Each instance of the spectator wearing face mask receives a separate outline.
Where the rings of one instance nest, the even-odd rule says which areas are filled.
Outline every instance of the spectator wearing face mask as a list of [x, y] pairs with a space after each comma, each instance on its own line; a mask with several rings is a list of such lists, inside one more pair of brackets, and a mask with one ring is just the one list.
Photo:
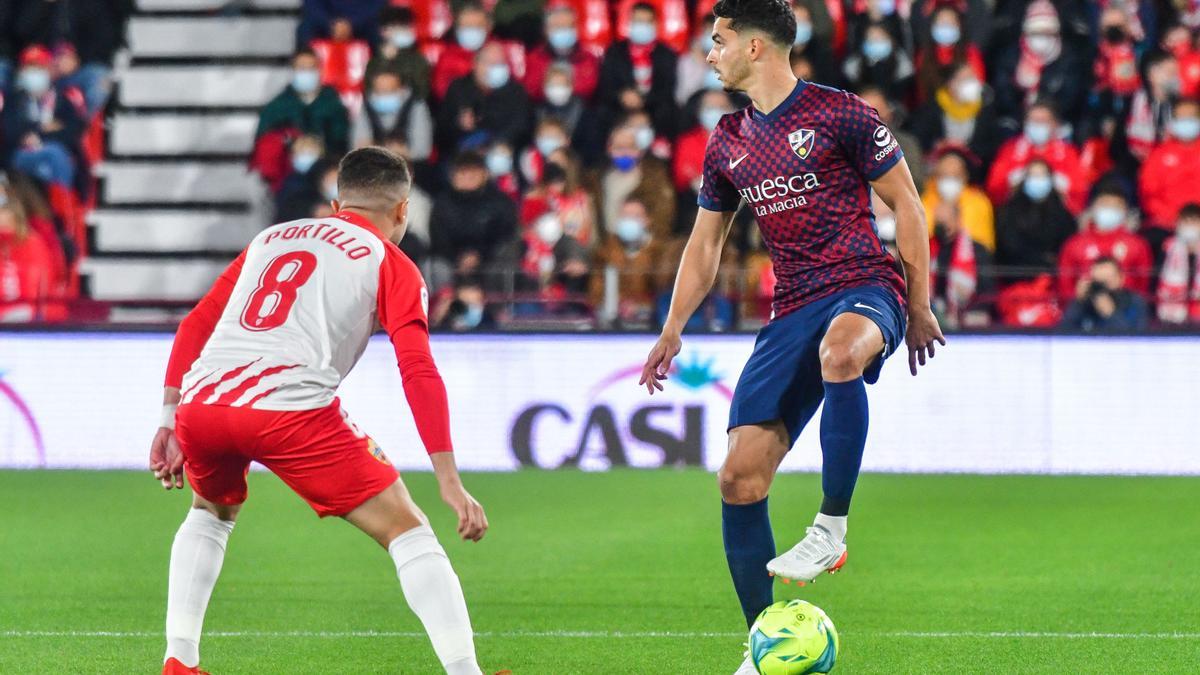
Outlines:
[[596, 201], [605, 229], [611, 232], [620, 216], [620, 212], [626, 200], [632, 197], [640, 200], [648, 212], [650, 225], [658, 232], [669, 232], [674, 218], [676, 200], [668, 169], [664, 163], [639, 148], [636, 127], [626, 125], [617, 128], [611, 133], [608, 146], [609, 166], [602, 171], [598, 184], [599, 190]]
[[412, 9], [405, 7], [386, 7], [380, 16], [381, 40], [375, 54], [367, 64], [364, 79], [368, 97], [371, 92], [375, 76], [382, 72], [394, 72], [412, 91], [413, 96], [420, 100], [427, 100], [430, 95], [431, 65], [418, 49], [416, 28]]
[[1094, 65], [1094, 96], [1093, 115], [1123, 115], [1128, 109], [1130, 101], [1141, 85], [1136, 46], [1128, 26], [1128, 16], [1121, 8], [1111, 5], [1100, 14], [1099, 34], [1100, 38]]
[[541, 179], [525, 196], [520, 208], [520, 222], [531, 223], [547, 213], [553, 213], [562, 225], [564, 233], [588, 249], [594, 248], [597, 242], [595, 205], [591, 194], [581, 185], [579, 160], [564, 148], [553, 152], [542, 173]]
[[16, 81], [16, 89], [3, 103], [3, 136], [10, 164], [15, 169], [47, 183], [53, 183], [70, 188], [74, 186], [81, 139], [84, 127], [81, 96], [65, 96], [54, 88], [51, 74], [52, 56], [43, 46], [33, 45], [22, 51]]
[[439, 100], [448, 97], [450, 89], [455, 82], [471, 74], [477, 66], [481, 52], [485, 45], [497, 45], [503, 61], [507, 64], [510, 78], [517, 80], [524, 76], [525, 60], [524, 48], [519, 44], [499, 41], [492, 38], [492, 17], [478, 1], [470, 0], [459, 5], [453, 30], [444, 37], [441, 50], [434, 62], [432, 77], [432, 87], [435, 98]]
[[521, 235], [498, 254], [502, 266], [515, 271], [513, 288], [517, 293], [536, 296], [537, 303], [517, 303], [514, 313], [519, 315], [564, 313], [576, 310], [575, 305], [559, 306], [560, 302], [572, 296], [581, 296], [587, 293], [590, 273], [589, 254], [585, 246], [566, 233], [564, 225], [555, 212], [545, 212], [522, 229]]
[[728, 95], [722, 90], [704, 91], [692, 107], [695, 111], [695, 124], [677, 138], [672, 164], [672, 175], [676, 191], [692, 193], [692, 202], [699, 189], [703, 166], [703, 159], [709, 136], [716, 127], [721, 117], [733, 111], [732, 103]]
[[1004, 203], [1023, 179], [1025, 169], [1033, 159], [1042, 159], [1053, 169], [1056, 186], [1064, 196], [1067, 207], [1074, 213], [1079, 213], [1085, 206], [1088, 186], [1078, 152], [1072, 144], [1060, 137], [1060, 128], [1055, 108], [1048, 102], [1040, 102], [1030, 107], [1026, 114], [1023, 133], [1001, 145], [987, 177], [987, 192], [993, 203]]
[[495, 329], [496, 325], [496, 318], [487, 303], [483, 286], [478, 277], [473, 275], [465, 275], [455, 281], [449, 293], [444, 300], [431, 308], [430, 315], [431, 322], [440, 329], [458, 332]]
[[275, 198], [275, 222], [283, 222], [308, 217], [312, 212], [315, 204], [328, 201], [322, 191], [322, 178], [332, 164], [330, 160], [323, 159], [324, 149], [320, 137], [305, 135], [297, 138], [293, 141], [290, 150], [291, 171], [283, 183]]
[[[435, 199], [430, 220], [431, 253], [456, 274], [489, 274], [487, 280], [494, 280], [491, 275], [495, 256], [500, 245], [512, 240], [517, 231], [515, 204], [490, 181], [485, 158], [478, 153], [470, 151], [458, 154], [451, 165], [450, 188]], [[441, 274], [442, 284], [450, 277]]]
[[1142, 234], [1154, 249], [1162, 250], [1162, 244], [1172, 233], [1181, 208], [1185, 205], [1197, 201], [1200, 196], [1200, 101], [1181, 99], [1176, 102], [1166, 138], [1156, 145], [1142, 165], [1139, 177], [1139, 188], [1142, 206], [1147, 218]]
[[1178, 63], [1181, 83], [1180, 90], [1180, 96], [1187, 98], [1200, 98], [1200, 49], [1193, 34], [1193, 29], [1179, 23], [1170, 27], [1165, 31], [1161, 45], [1162, 49], [1175, 57]]
[[892, 44], [906, 50], [910, 49], [913, 45], [910, 28], [911, 6], [910, 0], [854, 0], [845, 4], [847, 17], [841, 20], [849, 24], [850, 38], [847, 45], [843, 45], [842, 51], [848, 53], [861, 46], [871, 26], [879, 26], [889, 34]]
[[[573, 94], [572, 70], [564, 64], [557, 64], [550, 67], [545, 78], [544, 97], [536, 112], [539, 127], [545, 123], [556, 123], [563, 133], [563, 142], [556, 147], [570, 146], [581, 154], [587, 164], [592, 165], [602, 156], [604, 148], [604, 138], [593, 110], [586, 106], [582, 98]], [[535, 132], [536, 149], [544, 158], [554, 149], [546, 150], [546, 143], [537, 141], [542, 137], [540, 130]]]
[[884, 24], [876, 22], [867, 25], [857, 51], [845, 59], [843, 67], [844, 76], [852, 88], [857, 90], [870, 86], [880, 87], [891, 100], [903, 101], [907, 99], [914, 72], [911, 59]]
[[1104, 256], [1096, 259], [1091, 263], [1088, 275], [1079, 281], [1074, 300], [1064, 314], [1062, 327], [1087, 332], [1121, 332], [1146, 330], [1149, 312], [1145, 301], [1137, 292], [1132, 292], [1125, 286], [1125, 274], [1120, 262], [1110, 257]]
[[592, 283], [592, 301], [595, 307], [603, 307], [606, 296], [606, 276], [616, 276], [618, 303], [614, 312], [603, 316], [607, 321], [615, 321], [624, 326], [649, 326], [652, 320], [657, 295], [666, 288], [659, 287], [660, 273], [666, 251], [666, 242], [655, 235], [647, 203], [635, 197], [630, 197], [621, 203], [609, 232], [598, 252]]
[[963, 30], [963, 15], [955, 5], [945, 4], [939, 6], [932, 14], [928, 36], [917, 55], [916, 64], [917, 100], [922, 103], [929, 103], [934, 93], [942, 89], [962, 66], [967, 66], [977, 82], [986, 82], [986, 72], [982, 56], [977, 46], [970, 42]]
[[993, 255], [989, 249], [971, 236], [966, 227], [968, 221], [960, 216], [956, 217], [948, 208], [942, 214], [935, 216], [936, 225], [930, 241], [930, 292], [935, 312], [952, 326], [969, 325], [977, 326], [987, 323], [987, 311], [979, 305], [994, 290], [995, 278], [992, 273]]
[[1135, 216], [1130, 213], [1128, 199], [1124, 191], [1114, 183], [1099, 187], [1089, 210], [1083, 217], [1084, 229], [1072, 236], [1063, 246], [1059, 260], [1059, 295], [1065, 299], [1077, 296], [1080, 282], [1096, 259], [1107, 256], [1116, 260], [1131, 289], [1139, 293], [1147, 293], [1152, 266], [1152, 257], [1150, 249], [1144, 240], [1132, 232]]
[[[591, 101], [599, 84], [601, 55], [599, 51], [580, 43], [576, 12], [572, 6], [558, 2], [551, 4], [547, 11], [544, 24], [545, 43], [533, 49], [529, 54], [523, 83], [531, 99], [539, 103], [549, 100], [551, 93], [555, 94], [552, 105], [563, 106], [576, 97], [583, 102]], [[567, 68], [571, 88], [563, 97], [557, 89], [551, 89], [548, 75], [552, 67]], [[562, 82], [554, 82], [554, 87], [562, 87]]]
[[515, 167], [514, 155], [512, 147], [501, 141], [497, 141], [489, 145], [484, 155], [485, 161], [491, 182], [495, 184], [498, 189], [515, 203], [519, 204], [522, 196], [522, 184]]
[[1073, 33], [1064, 37], [1064, 23], [1055, 4], [1047, 0], [1035, 0], [1026, 4], [1019, 35], [1002, 50], [994, 63], [994, 87], [1000, 114], [1008, 119], [1020, 119], [1024, 110], [1039, 100], [1054, 100], [1064, 119], [1073, 120], [1079, 117], [1088, 94], [1090, 65], [1085, 59], [1090, 50], [1088, 44], [1077, 44]]
[[463, 146], [464, 142], [482, 136], [492, 140], [502, 141], [513, 147], [521, 147], [527, 142], [530, 130], [530, 110], [529, 101], [524, 89], [513, 77], [502, 46], [497, 43], [489, 43], [481, 48], [475, 56], [474, 71], [458, 79], [451, 86], [440, 106], [436, 131], [438, 146], [444, 154], [452, 154]]
[[[1065, 243], [1076, 231], [1075, 219], [1064, 205], [1061, 194], [1055, 189], [1052, 170], [1044, 160], [1033, 160], [1027, 167], [1021, 184], [999, 211], [996, 227], [996, 263], [1003, 267], [1015, 267], [1032, 272], [1053, 272], [1057, 266], [1059, 253]], [[1018, 281], [1015, 277], [1005, 281]]]
[[1134, 94], [1123, 127], [1125, 139], [1130, 153], [1139, 161], [1144, 161], [1154, 146], [1166, 136], [1171, 115], [1173, 101], [1178, 97], [1181, 86], [1178, 64], [1172, 55], [1164, 53], [1155, 53], [1144, 59], [1145, 85]]
[[990, 252], [995, 250], [994, 216], [991, 204], [984, 192], [970, 183], [970, 165], [978, 160], [969, 155], [969, 150], [956, 146], [942, 146], [932, 156], [934, 169], [922, 197], [931, 236], [936, 237], [938, 229], [955, 232], [963, 232]]
[[678, 62], [676, 82], [675, 99], [678, 106], [683, 107], [693, 95], [702, 90], [718, 90], [724, 88], [711, 65], [706, 61], [714, 45], [712, 37], [714, 19], [710, 16], [697, 27], [688, 50], [680, 55]]
[[1200, 324], [1200, 203], [1192, 202], [1182, 207], [1179, 212], [1173, 235], [1164, 242], [1164, 261], [1160, 271], [1157, 292], [1157, 312], [1159, 320], [1171, 324]]
[[53, 294], [55, 282], [52, 258], [47, 244], [30, 229], [23, 210], [17, 202], [9, 202], [0, 207], [0, 323], [15, 322], [31, 322], [41, 318], [43, 303]]
[[670, 47], [659, 41], [659, 17], [653, 5], [640, 2], [632, 6], [627, 39], [614, 42], [606, 51], [602, 62], [598, 92], [598, 103], [605, 109], [608, 119], [615, 119], [634, 109], [644, 109], [652, 116], [654, 128], [667, 137], [673, 137], [676, 129], [676, 111], [675, 98], [678, 57]]
[[271, 132], [290, 129], [320, 137], [331, 156], [340, 156], [349, 150], [349, 123], [346, 109], [333, 88], [321, 85], [318, 58], [312, 50], [305, 48], [298, 51], [292, 59], [293, 74], [291, 82], [261, 110], [256, 135], [256, 141]]
[[389, 137], [400, 137], [405, 139], [410, 152], [409, 159], [413, 161], [423, 161], [429, 158], [432, 150], [433, 125], [429, 109], [424, 101], [416, 98], [414, 92], [393, 72], [384, 71], [375, 75], [366, 103], [358, 113], [352, 130], [354, 147], [358, 148], [370, 145], [382, 145]]
[[963, 63], [955, 67], [948, 79], [935, 91], [931, 100], [915, 112], [910, 123], [911, 132], [920, 140], [921, 147], [927, 152], [940, 142], [947, 142], [966, 147], [979, 159], [981, 166], [989, 166], [1001, 143], [1001, 131], [991, 93], [969, 64]]
[[817, 34], [816, 20], [809, 4], [794, 2], [792, 8], [797, 24], [797, 30], [792, 49], [792, 56], [804, 58], [811, 66], [811, 81], [828, 86], [841, 87], [844, 83], [828, 41]]

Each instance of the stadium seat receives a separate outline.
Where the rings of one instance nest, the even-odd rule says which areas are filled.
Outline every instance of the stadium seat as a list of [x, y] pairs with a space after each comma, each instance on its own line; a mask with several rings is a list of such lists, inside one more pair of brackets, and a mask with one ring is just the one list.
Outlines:
[[164, 253], [188, 253], [218, 251], [237, 251], [264, 226], [260, 219], [248, 213], [233, 213], [221, 211], [129, 210], [110, 209], [90, 214], [87, 222], [95, 229], [95, 243], [98, 249], [105, 251]]
[[120, 103], [127, 107], [260, 107], [277, 94], [289, 81], [290, 69], [285, 66], [245, 66], [233, 68], [226, 66], [139, 66], [132, 67], [122, 75], [120, 87]]
[[137, 258], [107, 257], [94, 257], [83, 261], [83, 271], [89, 275], [90, 298], [102, 301], [136, 301], [148, 299], [171, 301], [193, 301], [204, 294], [224, 268], [228, 265], [229, 260], [186, 260], [154, 261]]
[[239, 113], [120, 113], [113, 117], [109, 151], [116, 155], [238, 154], [244, 156], [251, 151], [258, 117], [251, 112]]
[[142, 204], [188, 202], [244, 203], [257, 196], [257, 183], [248, 172], [243, 162], [176, 162], [108, 161], [97, 170], [102, 180], [102, 198], [106, 204], [133, 203]]
[[238, 57], [287, 56], [295, 50], [294, 32], [295, 20], [288, 17], [247, 17], [229, 18], [217, 17], [189, 18], [156, 17], [135, 17], [130, 20], [127, 34], [131, 49], [140, 57], [158, 57], [215, 56]]

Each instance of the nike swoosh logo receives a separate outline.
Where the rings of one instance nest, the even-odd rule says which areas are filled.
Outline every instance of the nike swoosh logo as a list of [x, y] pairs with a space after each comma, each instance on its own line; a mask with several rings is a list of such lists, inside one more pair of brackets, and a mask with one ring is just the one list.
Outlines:
[[877, 313], [882, 316], [883, 314], [881, 311], [873, 307], [864, 304], [860, 302], [858, 302], [853, 306], [857, 308], [866, 309]]
[[729, 169], [733, 169], [737, 167], [742, 161], [748, 157], [749, 153], [747, 153], [735, 160], [732, 158], [730, 158], [729, 163]]

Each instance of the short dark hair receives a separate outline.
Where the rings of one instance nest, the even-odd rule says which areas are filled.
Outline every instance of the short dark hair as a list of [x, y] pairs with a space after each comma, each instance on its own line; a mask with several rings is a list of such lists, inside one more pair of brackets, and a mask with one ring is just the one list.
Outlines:
[[1027, 107], [1026, 111], [1026, 115], [1035, 108], [1040, 108], [1046, 110], [1051, 113], [1056, 120], [1061, 120], [1061, 117], [1058, 106], [1053, 99], [1047, 98], [1039, 98]]
[[730, 19], [730, 28], [735, 31], [747, 29], [759, 30], [764, 33], [778, 46], [790, 49], [793, 45], [796, 33], [796, 21], [790, 4], [785, 0], [721, 0], [713, 7], [713, 16]]
[[634, 12], [640, 10], [650, 12], [657, 20], [658, 12], [654, 5], [648, 2], [642, 2], [638, 2], [631, 7], [630, 12], [630, 16]]
[[456, 155], [452, 162], [452, 170], [477, 168], [486, 170], [487, 164], [484, 155], [479, 152], [472, 150], [465, 150]]
[[1177, 219], [1189, 219], [1193, 218], [1200, 219], [1200, 203], [1190, 202], [1182, 206], [1177, 215]]
[[414, 22], [414, 13], [409, 7], [397, 6], [386, 6], [381, 11], [378, 22], [380, 26], [397, 25], [412, 25]]
[[1096, 187], [1092, 199], [1094, 201], [1102, 197], [1107, 196], [1118, 197], [1128, 204], [1132, 201], [1127, 189], [1120, 183], [1118, 179], [1109, 177], [1102, 180]]
[[304, 46], [296, 49], [291, 58], [293, 62], [298, 58], [302, 56], [308, 56], [315, 59], [319, 59], [315, 51], [310, 47]]
[[382, 147], [370, 146], [350, 151], [338, 164], [338, 184], [339, 200], [344, 201], [353, 198], [371, 203], [358, 205], [367, 208], [386, 208], [406, 197], [411, 183], [411, 173], [405, 160], [397, 154]]

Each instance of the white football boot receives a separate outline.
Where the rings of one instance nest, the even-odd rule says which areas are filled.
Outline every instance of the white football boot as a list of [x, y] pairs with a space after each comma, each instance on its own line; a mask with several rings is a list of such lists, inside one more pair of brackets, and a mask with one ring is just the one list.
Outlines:
[[794, 581], [799, 585], [813, 582], [823, 572], [835, 573], [845, 564], [847, 556], [847, 548], [844, 542], [839, 541], [825, 528], [817, 524], [807, 528], [805, 538], [788, 551], [768, 562], [767, 569], [770, 574], [779, 578], [786, 584]]

